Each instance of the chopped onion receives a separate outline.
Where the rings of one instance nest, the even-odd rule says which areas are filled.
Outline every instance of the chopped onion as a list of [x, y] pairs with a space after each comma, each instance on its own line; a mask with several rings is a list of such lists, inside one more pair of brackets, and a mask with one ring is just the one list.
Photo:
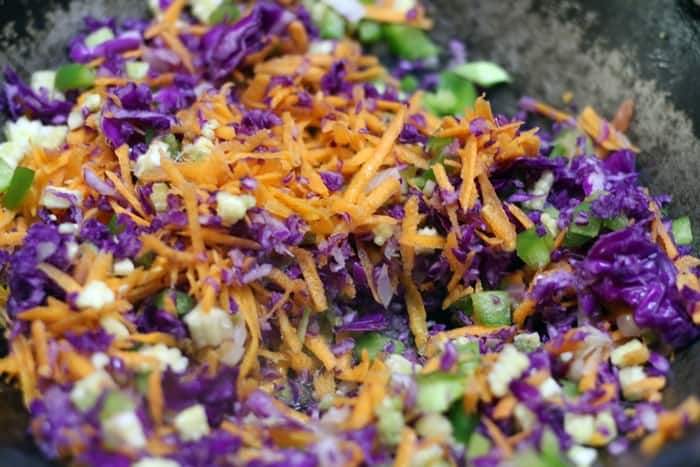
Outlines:
[[390, 178], [394, 178], [401, 179], [400, 171], [398, 167], [392, 167], [379, 172], [369, 181], [365, 190], [367, 193], [373, 190], [386, 180]]
[[83, 167], [83, 176], [86, 184], [92, 188], [99, 193], [106, 196], [116, 196], [116, 191], [113, 187], [108, 184], [90, 169], [87, 167]]

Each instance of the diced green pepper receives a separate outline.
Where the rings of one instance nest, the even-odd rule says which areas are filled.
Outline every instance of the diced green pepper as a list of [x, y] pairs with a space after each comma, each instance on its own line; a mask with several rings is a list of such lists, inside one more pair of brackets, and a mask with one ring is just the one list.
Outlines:
[[480, 348], [478, 340], [474, 340], [462, 341], [456, 340], [454, 341], [458, 354], [462, 355], [475, 356], [480, 356]]
[[481, 325], [489, 327], [506, 326], [511, 324], [511, 306], [510, 299], [507, 292], [501, 291], [483, 291], [485, 292], [474, 293], [471, 297], [473, 309], [473, 315], [476, 322]]
[[417, 406], [421, 411], [442, 413], [446, 411], [452, 404], [464, 394], [465, 384], [465, 377], [459, 374], [437, 373], [432, 373], [425, 375], [421, 375], [417, 378], [418, 390], [416, 401]]
[[404, 344], [400, 341], [386, 336], [377, 332], [371, 332], [362, 335], [356, 339], [354, 349], [355, 355], [358, 359], [361, 358], [362, 351], [366, 349], [371, 360], [376, 359], [376, 356], [383, 352], [385, 347], [392, 341], [394, 344], [394, 349], [395, 353], [402, 353], [405, 348]]
[[414, 185], [422, 189], [428, 180], [435, 180], [435, 178], [432, 166], [438, 163], [442, 163], [446, 157], [445, 150], [451, 143], [454, 139], [450, 138], [446, 138], [430, 137], [426, 145], [426, 150], [431, 157], [430, 168], [423, 172], [420, 176], [413, 179]]
[[15, 170], [15, 168], [6, 163], [3, 159], [0, 159], [0, 192], [3, 193], [8, 189], [11, 180]]
[[577, 397], [581, 394], [579, 388], [578, 383], [573, 381], [564, 379], [560, 381], [562, 387], [562, 391], [565, 396], [570, 397]]
[[602, 222], [603, 227], [613, 231], [621, 230], [629, 226], [629, 219], [624, 215], [620, 215], [610, 219], [604, 219]]
[[324, 39], [340, 39], [344, 37], [345, 33], [345, 22], [342, 16], [341, 16], [331, 8], [327, 8], [324, 13], [320, 25], [320, 36]]
[[174, 302], [176, 311], [179, 316], [183, 316], [193, 309], [196, 304], [194, 299], [186, 293], [176, 289], [165, 289], [157, 295], [154, 303], [159, 309], [163, 309], [165, 305], [165, 299], [167, 295]]
[[16, 209], [22, 202], [29, 191], [34, 180], [35, 172], [29, 168], [21, 167], [17, 167], [13, 173], [3, 199], [3, 207], [10, 209]]
[[473, 458], [483, 456], [489, 453], [491, 446], [490, 440], [476, 430], [470, 438], [468, 446], [466, 451], [468, 458]]
[[438, 48], [423, 30], [410, 26], [402, 24], [385, 24], [383, 27], [383, 34], [392, 52], [401, 58], [409, 60], [418, 60], [437, 56], [439, 52]]
[[463, 78], [480, 86], [486, 88], [504, 83], [509, 83], [511, 79], [510, 75], [501, 67], [493, 62], [485, 61], [475, 61], [462, 64], [455, 67], [450, 70]]
[[100, 420], [104, 421], [117, 414], [134, 410], [135, 405], [129, 396], [120, 391], [114, 390], [109, 392], [105, 398], [100, 414]]
[[690, 245], [693, 241], [692, 226], [690, 220], [688, 216], [684, 216], [674, 220], [672, 223], [672, 230], [674, 239], [678, 245]]
[[364, 44], [372, 44], [377, 42], [382, 39], [382, 28], [380, 24], [374, 21], [368, 20], [364, 20], [359, 23], [357, 31], [358, 37], [360, 41]]
[[479, 422], [479, 418], [473, 414], [468, 414], [465, 410], [462, 401], [458, 400], [449, 408], [448, 417], [452, 425], [454, 439], [465, 446], [467, 446]]
[[240, 16], [240, 11], [239, 7], [229, 0], [224, 0], [210, 15], [207, 22], [211, 25], [226, 23], [231, 23], [237, 20]]
[[429, 93], [425, 95], [424, 104], [428, 110], [438, 115], [447, 115], [462, 114], [465, 109], [473, 107], [477, 97], [477, 91], [473, 83], [452, 72], [441, 72], [437, 93]]
[[543, 236], [539, 236], [535, 228], [531, 228], [518, 234], [516, 240], [516, 251], [519, 258], [529, 266], [535, 268], [539, 269], [547, 265], [550, 261], [551, 252], [553, 247], [553, 238], [549, 233]]
[[411, 75], [406, 75], [401, 79], [400, 83], [400, 87], [401, 91], [408, 93], [412, 93], [418, 88], [419, 84], [419, 80], [415, 76]]
[[89, 88], [93, 86], [96, 75], [95, 71], [93, 69], [81, 64], [73, 63], [59, 67], [56, 72], [55, 83], [55, 88], [60, 91], [64, 91], [76, 89], [80, 90]]
[[543, 432], [541, 440], [541, 444], [540, 448], [541, 452], [542, 467], [565, 467], [570, 464], [566, 460], [560, 448], [559, 442], [556, 435], [549, 429], [548, 429]]
[[[602, 223], [601, 219], [593, 216], [591, 210], [590, 201], [585, 201], [574, 209], [572, 219], [569, 225], [564, 241], [564, 246], [570, 248], [580, 247], [599, 235]], [[577, 220], [581, 212], [588, 218], [586, 224], [579, 224]]]

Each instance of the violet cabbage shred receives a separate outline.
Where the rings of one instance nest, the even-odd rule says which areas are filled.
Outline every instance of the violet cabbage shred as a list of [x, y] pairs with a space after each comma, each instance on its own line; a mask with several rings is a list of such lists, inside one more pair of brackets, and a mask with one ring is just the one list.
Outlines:
[[[481, 91], [510, 82], [511, 75], [493, 62], [472, 61], [464, 47], [453, 41], [444, 54], [427, 33], [432, 23], [418, 2], [397, 2], [255, 2], [152, 1], [154, 20], [85, 19], [85, 26], [68, 45], [63, 68], [34, 73], [29, 86], [10, 68], [0, 89], [0, 106], [9, 119], [0, 148], [5, 193], [0, 218], [0, 303], [10, 349], [0, 369], [22, 392], [35, 442], [47, 457], [81, 465], [168, 466], [234, 465], [263, 466], [591, 465], [600, 446], [617, 456], [641, 440], [641, 450], [651, 455], [700, 419], [700, 404], [693, 396], [674, 408], [660, 404], [674, 352], [694, 342], [700, 331], [700, 261], [691, 254], [693, 238], [690, 218], [667, 219], [667, 197], [652, 195], [639, 184], [635, 145], [590, 107], [575, 115], [525, 96], [516, 117], [496, 116]], [[384, 67], [371, 49], [386, 40], [397, 57], [391, 70]], [[542, 132], [530, 126], [534, 113], [556, 121]], [[10, 179], [16, 173], [33, 175], [13, 187]]]

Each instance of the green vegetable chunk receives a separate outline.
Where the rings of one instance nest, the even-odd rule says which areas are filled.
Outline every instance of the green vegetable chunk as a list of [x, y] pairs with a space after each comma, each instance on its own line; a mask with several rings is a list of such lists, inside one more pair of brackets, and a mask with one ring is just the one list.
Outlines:
[[157, 295], [154, 303], [159, 309], [163, 309], [165, 306], [165, 299], [168, 295], [174, 302], [176, 311], [179, 316], [183, 316], [193, 309], [196, 304], [194, 299], [184, 292], [174, 289], [165, 289]]
[[382, 38], [382, 28], [380, 24], [374, 21], [368, 20], [364, 20], [359, 23], [357, 31], [358, 37], [360, 41], [364, 44], [373, 44], [379, 42]]
[[[573, 213], [572, 220], [569, 226], [564, 242], [564, 246], [571, 248], [579, 247], [587, 243], [599, 235], [602, 224], [601, 219], [592, 216], [590, 202], [586, 201], [575, 208]], [[577, 222], [580, 216], [580, 212], [587, 216], [587, 221], [585, 224]]]
[[473, 83], [452, 72], [445, 72], [440, 75], [440, 79], [436, 93], [428, 93], [425, 95], [424, 104], [428, 110], [440, 116], [458, 114], [462, 114], [465, 109], [473, 107], [477, 97], [477, 91]]
[[511, 82], [511, 77], [503, 68], [493, 62], [485, 61], [470, 62], [454, 67], [451, 71], [465, 79], [485, 88], [491, 87], [500, 84]]
[[419, 85], [419, 81], [414, 75], [408, 75], [401, 79], [400, 83], [400, 87], [401, 91], [408, 93], [412, 93], [417, 89]]
[[445, 150], [453, 140], [452, 138], [444, 138], [430, 137], [426, 145], [426, 150], [431, 156], [430, 168], [414, 179], [413, 182], [416, 186], [422, 189], [428, 180], [435, 180], [435, 178], [432, 166], [437, 163], [442, 163], [446, 157]]
[[362, 335], [356, 339], [354, 350], [355, 355], [358, 359], [361, 358], [362, 351], [366, 349], [371, 360], [375, 359], [377, 355], [381, 354], [386, 346], [389, 342], [394, 342], [394, 349], [395, 353], [403, 353], [405, 346], [401, 341], [388, 337], [377, 332], [371, 332]]
[[470, 438], [469, 443], [467, 446], [467, 454], [469, 458], [472, 458], [487, 455], [491, 448], [491, 444], [488, 438], [478, 432], [474, 432]]
[[573, 381], [564, 379], [565, 380], [561, 380], [562, 390], [563, 394], [568, 397], [577, 397], [581, 394], [577, 383]]
[[506, 326], [511, 324], [511, 303], [507, 292], [499, 291], [486, 291], [473, 294], [471, 297], [473, 309], [473, 315], [476, 322], [481, 325], [491, 327]]
[[672, 223], [672, 230], [674, 239], [678, 245], [690, 245], [693, 241], [692, 226], [690, 220], [688, 216], [684, 216], [674, 220]]
[[134, 409], [135, 405], [129, 396], [122, 392], [114, 390], [116, 391], [110, 391], [105, 398], [102, 409], [100, 412], [100, 420], [103, 421], [108, 419], [117, 414], [130, 411]]
[[535, 268], [541, 268], [549, 264], [551, 252], [553, 247], [553, 239], [551, 235], [539, 236], [534, 227], [518, 234], [516, 241], [516, 252], [519, 258], [529, 266]]
[[383, 34], [392, 52], [401, 58], [409, 60], [415, 60], [433, 57], [438, 55], [439, 49], [431, 40], [423, 30], [411, 26], [400, 24], [387, 24], [383, 26]]
[[34, 180], [35, 172], [29, 168], [21, 167], [17, 167], [14, 172], [10, 180], [9, 185], [3, 199], [3, 207], [10, 209], [16, 209], [22, 202], [29, 191]]
[[604, 227], [612, 231], [621, 230], [625, 228], [629, 225], [629, 219], [624, 215], [620, 215], [610, 219], [605, 219], [602, 221]]
[[89, 88], [93, 86], [96, 76], [96, 74], [94, 70], [84, 65], [74, 63], [62, 66], [57, 69], [55, 79], [55, 88], [61, 91], [64, 91], [76, 89], [80, 90]]
[[340, 39], [344, 37], [345, 33], [345, 22], [343, 18], [332, 9], [328, 8], [324, 13], [320, 23], [320, 36], [324, 39]]
[[418, 392], [416, 402], [418, 408], [425, 412], [433, 412], [440, 413], [444, 412], [458, 399], [463, 395], [465, 387], [465, 377], [457, 374], [437, 373], [432, 373], [425, 375], [420, 375], [417, 380], [418, 388]]
[[466, 413], [462, 401], [458, 400], [449, 408], [448, 416], [453, 428], [453, 435], [455, 440], [464, 445], [467, 446], [479, 422], [479, 418], [475, 415]]
[[224, 0], [210, 15], [207, 22], [212, 25], [235, 22], [240, 16], [240, 11], [239, 7], [229, 0]]

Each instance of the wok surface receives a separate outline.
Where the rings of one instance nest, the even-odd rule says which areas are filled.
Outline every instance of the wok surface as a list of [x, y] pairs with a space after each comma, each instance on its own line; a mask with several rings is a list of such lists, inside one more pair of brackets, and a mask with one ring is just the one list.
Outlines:
[[[497, 112], [510, 113], [521, 95], [525, 93], [558, 105], [563, 92], [572, 90], [578, 103], [592, 105], [609, 117], [623, 99], [630, 97], [636, 101], [637, 109], [630, 136], [642, 150], [639, 160], [643, 181], [655, 193], [667, 193], [673, 196], [671, 215], [690, 214], [696, 231], [700, 233], [700, 205], [696, 189], [700, 174], [700, 88], [695, 80], [700, 73], [700, 8], [691, 0], [591, 0], [569, 1], [545, 0], [435, 0], [427, 2], [437, 23], [433, 36], [444, 44], [451, 38], [466, 42], [470, 57], [494, 60], [513, 72], [516, 85], [498, 89], [489, 95]], [[81, 27], [83, 15], [136, 17], [145, 15], [145, 0], [0, 0], [0, 68], [11, 65], [23, 72], [59, 65], [65, 60], [65, 43]], [[55, 465], [43, 459], [27, 435], [27, 419], [18, 394], [6, 386], [0, 387], [0, 465], [43, 466]], [[670, 405], [688, 395], [700, 392], [700, 347], [699, 343], [680, 353], [674, 362], [666, 398]], [[681, 441], [669, 445], [651, 465], [700, 465], [700, 431], [696, 430]], [[612, 465], [639, 465], [645, 463], [636, 453], [605, 461]]]

